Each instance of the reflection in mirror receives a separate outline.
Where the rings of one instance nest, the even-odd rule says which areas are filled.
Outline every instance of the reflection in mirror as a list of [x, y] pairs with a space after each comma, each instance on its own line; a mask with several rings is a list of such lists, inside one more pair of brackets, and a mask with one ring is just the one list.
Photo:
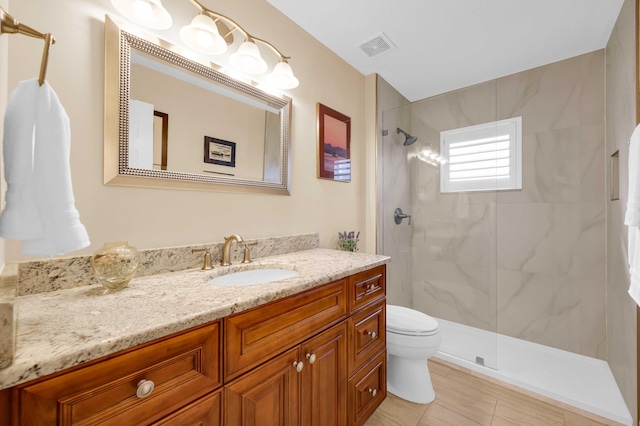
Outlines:
[[233, 191], [257, 191], [289, 194], [289, 129], [290, 99], [267, 93], [250, 84], [236, 80], [220, 72], [213, 64], [196, 62], [176, 53], [178, 48], [160, 40], [139, 37], [125, 31], [106, 16], [105, 29], [106, 78], [105, 111], [105, 183], [117, 185], [165, 187]]

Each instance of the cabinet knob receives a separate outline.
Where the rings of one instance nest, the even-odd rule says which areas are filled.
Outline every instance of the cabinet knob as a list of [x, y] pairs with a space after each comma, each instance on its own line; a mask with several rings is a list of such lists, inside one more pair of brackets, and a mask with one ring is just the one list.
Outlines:
[[372, 388], [369, 388], [368, 391], [373, 397], [375, 397], [377, 393], [377, 390]]
[[370, 291], [375, 289], [375, 284], [373, 283], [367, 285], [367, 290], [371, 290]]
[[299, 373], [303, 370], [304, 366], [303, 362], [301, 361], [295, 361], [294, 360], [293, 365], [298, 373]]
[[143, 380], [145, 379], [138, 381], [136, 395], [137, 393], [138, 398], [145, 398], [151, 394], [154, 389], [154, 382], [149, 380]]
[[377, 334], [375, 331], [369, 331], [367, 334], [370, 336], [372, 340], [376, 338]]
[[314, 363], [316, 360], [316, 355], [313, 353], [307, 353], [306, 356], [306, 358], [309, 362], [309, 364], [314, 364]]

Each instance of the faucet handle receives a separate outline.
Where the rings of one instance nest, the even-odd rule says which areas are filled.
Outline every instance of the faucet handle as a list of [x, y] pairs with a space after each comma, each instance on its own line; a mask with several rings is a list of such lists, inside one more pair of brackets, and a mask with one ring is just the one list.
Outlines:
[[208, 270], [213, 269], [211, 255], [209, 247], [202, 249], [192, 249], [192, 253], [197, 253], [204, 252], [204, 256], [202, 270]]
[[256, 241], [255, 243], [251, 243], [249, 244], [245, 243], [244, 248], [244, 255], [243, 259], [241, 263], [251, 263], [252, 261], [249, 247], [252, 246], [257, 246], [258, 243]]

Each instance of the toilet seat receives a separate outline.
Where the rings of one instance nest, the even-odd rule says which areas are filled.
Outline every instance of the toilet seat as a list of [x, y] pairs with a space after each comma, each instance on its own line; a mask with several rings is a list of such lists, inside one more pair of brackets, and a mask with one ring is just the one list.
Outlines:
[[401, 306], [391, 305], [387, 305], [386, 326], [387, 332], [401, 335], [414, 336], [430, 336], [438, 333], [438, 324], [436, 320], [429, 316], [421, 312]]

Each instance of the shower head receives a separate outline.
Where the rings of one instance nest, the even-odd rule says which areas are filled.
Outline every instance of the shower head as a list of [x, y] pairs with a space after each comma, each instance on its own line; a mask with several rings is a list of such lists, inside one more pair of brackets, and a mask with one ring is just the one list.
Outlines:
[[416, 142], [417, 141], [417, 137], [411, 136], [410, 134], [403, 130], [399, 128], [397, 128], [397, 132], [398, 134], [402, 134], [405, 136], [405, 140], [403, 144], [404, 146], [408, 146]]

